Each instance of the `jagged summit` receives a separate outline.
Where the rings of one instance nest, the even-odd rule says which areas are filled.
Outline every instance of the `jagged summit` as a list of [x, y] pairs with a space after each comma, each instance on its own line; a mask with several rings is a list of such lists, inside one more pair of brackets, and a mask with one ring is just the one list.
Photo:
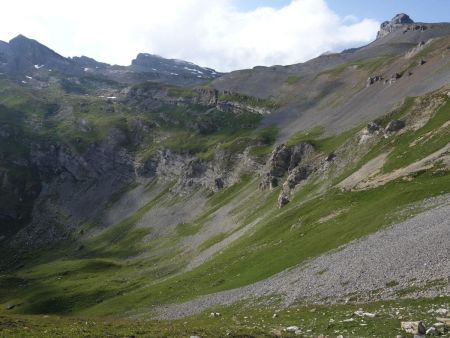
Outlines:
[[404, 13], [399, 13], [401, 14], [397, 14], [391, 21], [391, 23], [396, 24], [407, 24], [414, 23], [414, 22], [408, 15]]
[[407, 24], [413, 24], [414, 22], [408, 15], [404, 13], [402, 13], [395, 15], [390, 21], [386, 21], [381, 24], [380, 29], [380, 30], [377, 35], [377, 39], [381, 38], [398, 29]]

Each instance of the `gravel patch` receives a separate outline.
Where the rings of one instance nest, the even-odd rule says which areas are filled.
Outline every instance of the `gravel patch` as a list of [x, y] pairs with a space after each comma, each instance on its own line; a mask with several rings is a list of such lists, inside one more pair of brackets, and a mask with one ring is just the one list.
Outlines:
[[[154, 308], [157, 319], [177, 319], [196, 314], [215, 306], [229, 305], [238, 301], [254, 299], [261, 297], [280, 296], [285, 306], [298, 302], [313, 303], [325, 303], [344, 302], [357, 295], [357, 301], [400, 298], [431, 297], [450, 293], [450, 244], [450, 194], [437, 199], [424, 201], [424, 206], [429, 206], [435, 201], [439, 206], [424, 212], [410, 219], [351, 243], [338, 249], [293, 268], [284, 271], [265, 280], [244, 287], [204, 296], [185, 303], [162, 306]], [[409, 289], [408, 293], [400, 292]]]

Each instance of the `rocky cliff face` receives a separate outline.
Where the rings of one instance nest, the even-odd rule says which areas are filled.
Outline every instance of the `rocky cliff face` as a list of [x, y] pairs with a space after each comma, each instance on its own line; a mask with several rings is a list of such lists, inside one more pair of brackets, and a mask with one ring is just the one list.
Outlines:
[[270, 114], [272, 109], [276, 106], [268, 107], [266, 101], [257, 99], [243, 95], [239, 95], [229, 91], [220, 91], [210, 88], [202, 88], [202, 87], [186, 90], [161, 86], [156, 83], [150, 82], [141, 86], [137, 86], [130, 89], [127, 94], [127, 102], [132, 105], [136, 105], [147, 110], [155, 110], [167, 104], [172, 105], [182, 105], [180, 106], [199, 105], [208, 108], [214, 108], [222, 112], [227, 112], [236, 114], [240, 114], [244, 112], [263, 115]]
[[[33, 144], [29, 157], [23, 157], [23, 168], [32, 169], [33, 177], [21, 183], [14, 178], [11, 164], [4, 168], [0, 167], [0, 190], [2, 198], [9, 199], [9, 203], [0, 206], [0, 222], [9, 224], [10, 232], [2, 232], [3, 238], [13, 236], [12, 247], [36, 248], [68, 237], [72, 231], [82, 224], [96, 218], [101, 226], [102, 214], [114, 196], [136, 182], [157, 182], [161, 184], [172, 183], [171, 193], [174, 197], [188, 195], [199, 189], [211, 192], [215, 192], [230, 186], [239, 181], [243, 173], [259, 171], [262, 166], [249, 157], [247, 152], [231, 154], [216, 148], [213, 160], [202, 160], [189, 153], [177, 153], [167, 149], [160, 149], [144, 161], [131, 151], [132, 140], [120, 129], [112, 128], [105, 139], [100, 143], [91, 145], [86, 151], [80, 152], [65, 143]], [[17, 228], [11, 227], [11, 223], [19, 223]]]

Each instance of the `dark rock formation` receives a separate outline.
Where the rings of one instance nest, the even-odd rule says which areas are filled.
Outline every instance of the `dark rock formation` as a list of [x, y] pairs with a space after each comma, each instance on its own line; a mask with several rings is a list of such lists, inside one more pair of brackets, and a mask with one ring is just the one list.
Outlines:
[[406, 124], [405, 123], [404, 121], [400, 120], [393, 120], [389, 122], [385, 129], [387, 133], [388, 132], [395, 132], [400, 130], [404, 128]]
[[372, 85], [376, 82], [381, 81], [383, 80], [383, 76], [381, 75], [374, 75], [376, 76], [372, 76], [367, 79], [366, 86], [368, 87]]
[[290, 193], [300, 182], [308, 178], [310, 174], [314, 171], [314, 165], [308, 163], [315, 151], [314, 148], [310, 143], [304, 142], [297, 145], [289, 147], [283, 144], [277, 146], [273, 151], [267, 163], [267, 169], [260, 184], [260, 189], [273, 189], [279, 185], [279, 181], [283, 176], [288, 175], [286, 180], [283, 184], [283, 188], [278, 199], [278, 206], [281, 207], [289, 203]]
[[276, 146], [272, 152], [270, 157], [268, 161], [268, 169], [260, 185], [260, 189], [272, 189], [278, 186], [278, 179], [285, 175], [290, 166], [291, 162], [291, 155], [292, 153], [290, 148], [283, 144]]
[[366, 128], [369, 134], [372, 134], [379, 130], [380, 130], [381, 127], [375, 122], [372, 122], [368, 123], [368, 124]]

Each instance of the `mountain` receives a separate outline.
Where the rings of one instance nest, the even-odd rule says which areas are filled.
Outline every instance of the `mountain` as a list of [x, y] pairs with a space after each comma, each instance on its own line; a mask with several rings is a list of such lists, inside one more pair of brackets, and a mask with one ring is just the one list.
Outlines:
[[[445, 54], [447, 45], [440, 38], [450, 35], [450, 23], [414, 23], [406, 14], [398, 14], [389, 23], [381, 25], [377, 40], [364, 47], [331, 55], [323, 55], [304, 63], [289, 66], [255, 67], [254, 69], [231, 72], [215, 80], [211, 86], [219, 90], [233, 91], [263, 99], [276, 98], [284, 103], [281, 109], [266, 119], [266, 126], [274, 123], [281, 127], [283, 133], [287, 138], [294, 130], [311, 128], [318, 124], [323, 126], [331, 133], [339, 132], [382, 114], [397, 104], [406, 96], [417, 96], [439, 88], [448, 82], [448, 62], [436, 52], [426, 64], [418, 66], [422, 54], [433, 44], [442, 44], [439, 49]], [[383, 80], [373, 86], [366, 88], [360, 85], [372, 76], [382, 76]], [[398, 73], [402, 77], [393, 85], [389, 79]], [[383, 84], [384, 90], [380, 90], [379, 84]]]
[[200, 84], [222, 75], [209, 68], [203, 68], [188, 62], [176, 60], [170, 60], [145, 54], [139, 54], [137, 59], [133, 61], [131, 66], [114, 66], [94, 60], [85, 56], [81, 57], [65, 58], [42, 44], [20, 34], [8, 43], [0, 41], [0, 71], [13, 77], [23, 79], [24, 76], [33, 77], [47, 77], [48, 72], [55, 71], [67, 76], [90, 77], [94, 76], [127, 84], [153, 80], [170, 84], [181, 85], [189, 85]]
[[22, 35], [19, 35], [7, 43], [2, 42], [3, 47], [1, 53], [3, 56], [2, 58], [6, 61], [2, 66], [2, 70], [15, 74], [23, 74], [39, 68], [46, 63], [47, 67], [55, 69], [65, 73], [71, 73], [75, 71], [74, 66], [71, 62], [47, 47], [34, 40], [29, 39]]
[[[224, 74], [179, 61], [141, 53], [130, 66], [110, 66], [85, 56], [67, 59], [32, 41], [22, 51], [19, 69], [11, 66], [17, 55], [10, 43], [0, 43], [5, 74], [0, 77], [0, 326], [5, 336], [59, 336], [266, 337], [313, 336], [388, 337], [422, 332], [448, 334], [450, 299], [448, 239], [450, 235], [450, 23], [415, 23], [404, 13], [381, 25], [379, 37], [369, 45], [333, 54], [328, 53], [304, 63], [286, 66], [261, 67]], [[200, 72], [217, 79], [207, 82], [194, 82]]]

